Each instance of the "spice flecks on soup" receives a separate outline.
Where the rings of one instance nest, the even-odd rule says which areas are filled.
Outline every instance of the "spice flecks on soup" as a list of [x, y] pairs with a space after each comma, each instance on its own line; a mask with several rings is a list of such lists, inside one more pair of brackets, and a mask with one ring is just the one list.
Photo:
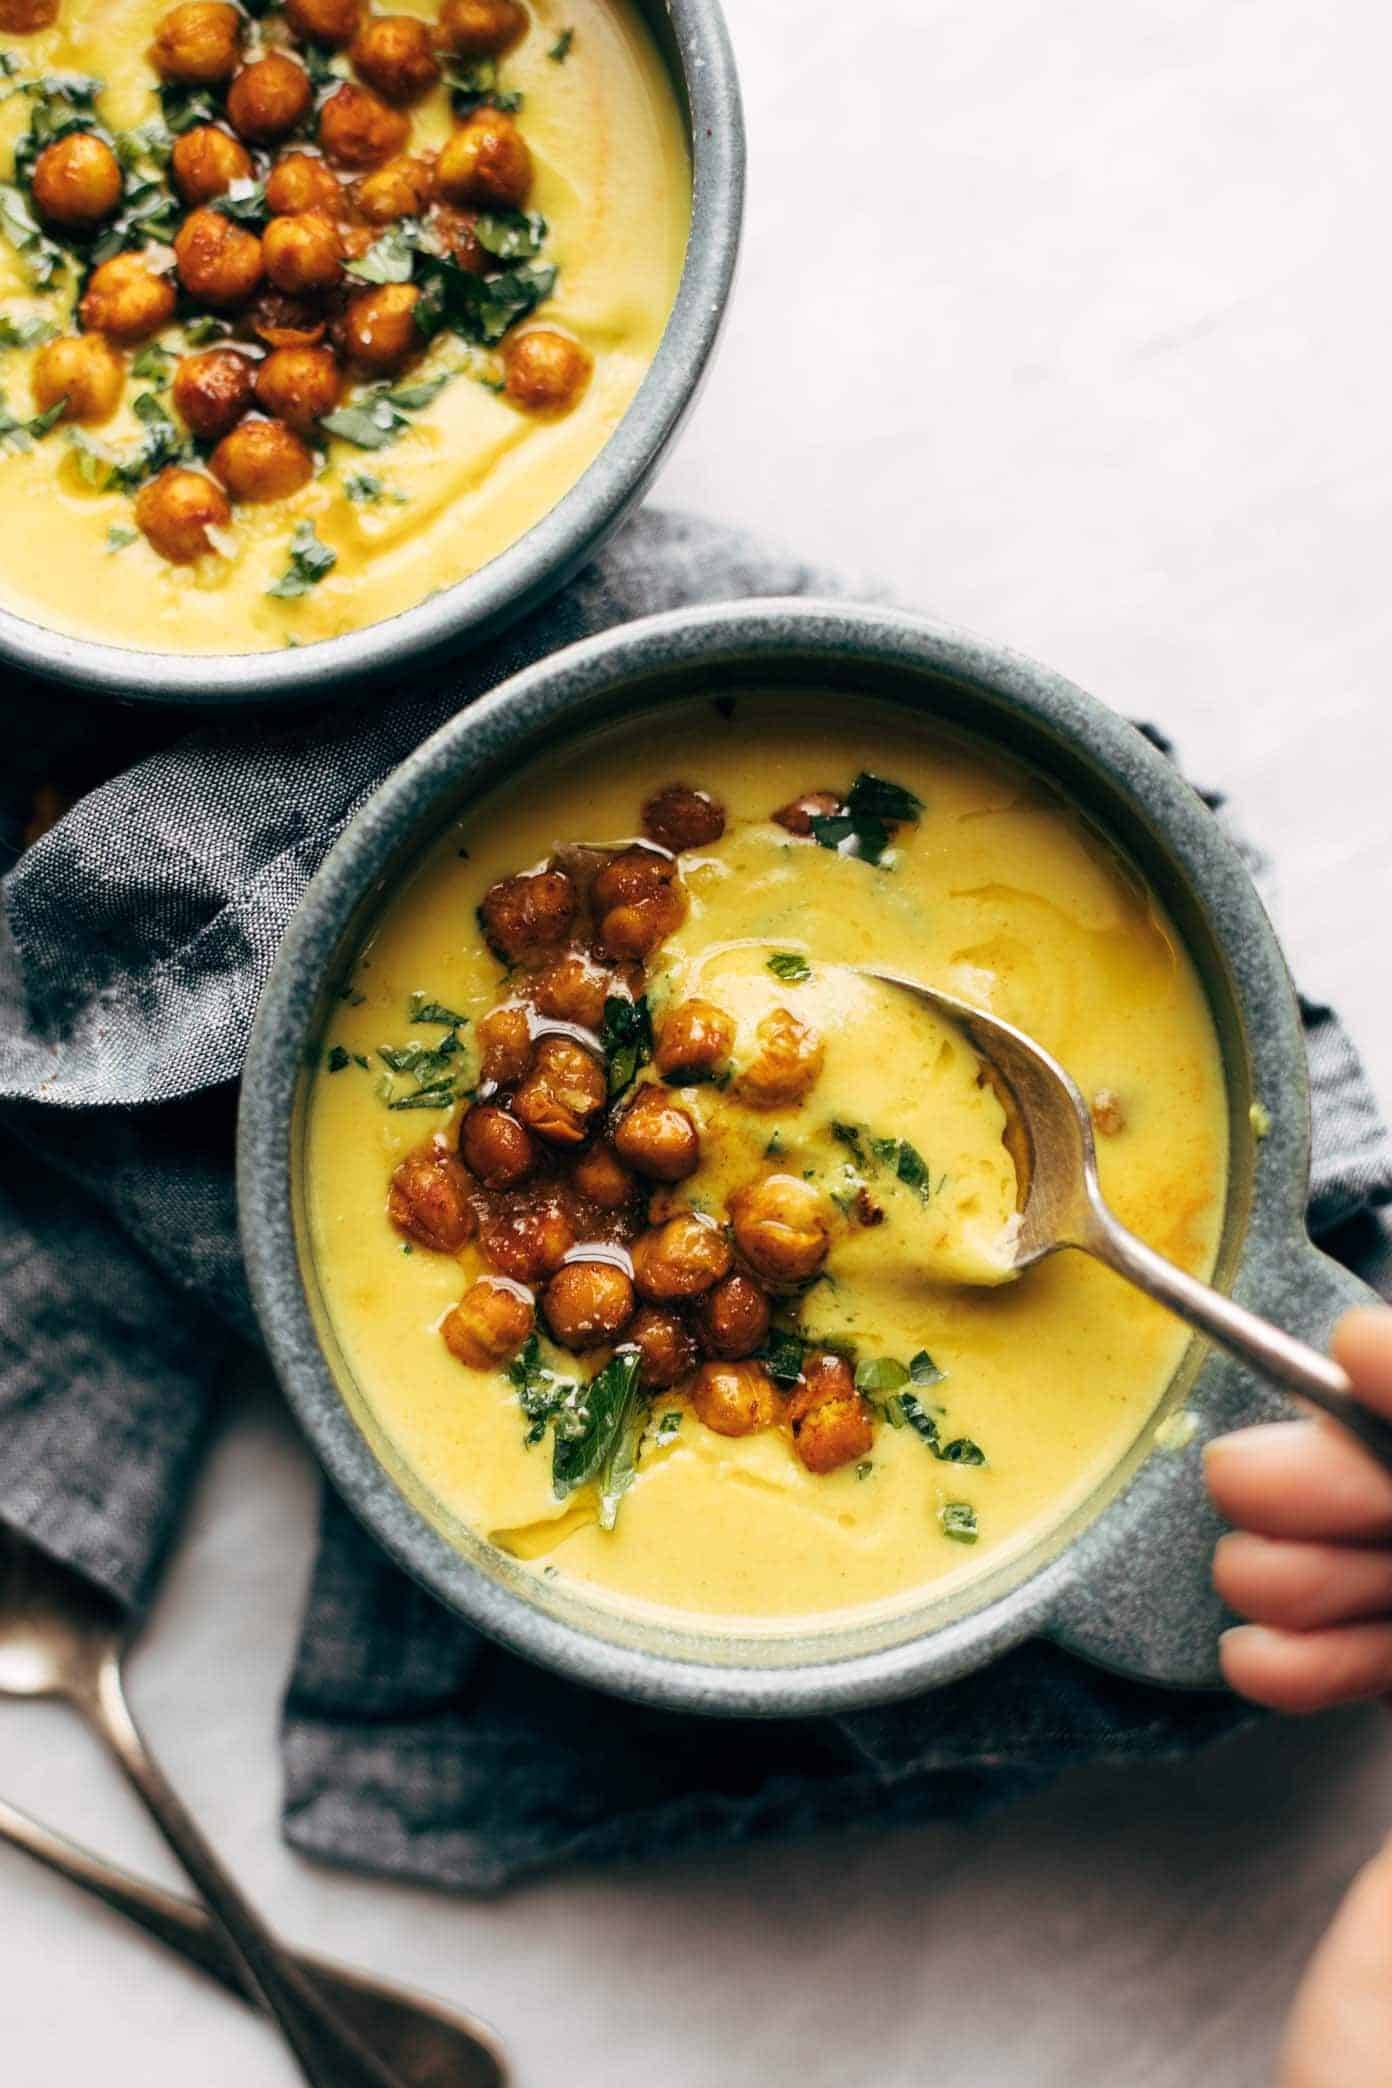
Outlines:
[[631, 0], [405, 0], [399, 13], [297, 0], [246, 11], [220, 0], [63, 0], [29, 33], [0, 40], [0, 491], [26, 514], [0, 579], [5, 606], [72, 634], [173, 651], [250, 651], [334, 636], [403, 610], [475, 570], [522, 535], [576, 482], [622, 418], [657, 349], [680, 274], [689, 217], [689, 167], [672, 89]]
[[1173, 1375], [1186, 1338], [1158, 1309], [1076, 1255], [1012, 1274], [1017, 1185], [997, 1094], [960, 1033], [854, 967], [870, 963], [926, 979], [1013, 1020], [1057, 1053], [1095, 1102], [1104, 1186], [1128, 1223], [1191, 1269], [1210, 1270], [1222, 1219], [1227, 1132], [1220, 1056], [1197, 975], [1153, 895], [1077, 814], [1021, 768], [872, 705], [754, 697], [620, 729], [538, 764], [471, 812], [392, 902], [352, 971], [314, 1086], [309, 1153], [314, 1252], [335, 1328], [373, 1421], [445, 1512], [523, 1562], [627, 1605], [767, 1621], [892, 1603], [994, 1564], [1056, 1525], [1122, 1457]]

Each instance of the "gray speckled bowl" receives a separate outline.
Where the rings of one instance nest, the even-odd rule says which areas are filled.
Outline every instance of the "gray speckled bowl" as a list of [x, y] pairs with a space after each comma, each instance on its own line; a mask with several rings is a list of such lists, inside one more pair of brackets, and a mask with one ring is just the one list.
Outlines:
[[727, 31], [716, 0], [636, 0], [671, 72], [686, 125], [693, 170], [692, 223], [678, 292], [660, 348], [629, 410], [599, 455], [569, 493], [520, 539], [474, 574], [411, 609], [345, 636], [286, 651], [188, 655], [152, 652], [67, 637], [0, 607], [0, 661], [98, 696], [136, 703], [223, 707], [323, 701], [348, 682], [361, 686], [447, 657], [483, 640], [555, 592], [598, 548], [638, 502], [696, 398], [715, 345], [730, 294], [742, 227], [746, 142], [739, 87]]
[[[289, 1398], [336, 1485], [388, 1551], [440, 1599], [511, 1648], [577, 1679], [656, 1704], [718, 1714], [805, 1714], [886, 1700], [955, 1678], [1036, 1633], [1129, 1675], [1178, 1686], [1215, 1687], [1221, 1613], [1208, 1583], [1217, 1524], [1202, 1495], [1199, 1454], [1204, 1438], [1282, 1407], [1235, 1365], [1193, 1343], [1167, 1397], [1104, 1485], [1039, 1547], [1012, 1558], [965, 1589], [871, 1627], [793, 1630], [772, 1640], [722, 1629], [673, 1633], [602, 1611], [562, 1584], [537, 1580], [460, 1528], [449, 1529], [374, 1429], [337, 1350], [306, 1250], [301, 1170], [308, 1059], [317, 1057], [336, 986], [383, 897], [466, 802], [561, 736], [636, 710], [680, 704], [723, 687], [822, 686], [873, 694], [981, 735], [1049, 775], [1133, 856], [1170, 909], [1201, 969], [1224, 1045], [1232, 1114], [1231, 1190], [1218, 1280], [1249, 1305], [1319, 1343], [1343, 1308], [1369, 1293], [1311, 1245], [1304, 1228], [1310, 1136], [1306, 1059], [1294, 993], [1265, 913], [1235, 852], [1190, 787], [1131, 725], [1047, 669], [962, 631], [884, 611], [796, 600], [680, 612], [621, 628], [543, 661], [446, 725], [394, 774], [335, 846], [292, 923], [256, 1017], [245, 1073], [239, 1162], [244, 1244], [261, 1325]], [[1182, 1448], [1157, 1445], [1157, 1428], [1183, 1404], [1199, 1424]], [[1258, 1143], [1248, 1127], [1254, 1097], [1271, 1108], [1272, 1131]]]

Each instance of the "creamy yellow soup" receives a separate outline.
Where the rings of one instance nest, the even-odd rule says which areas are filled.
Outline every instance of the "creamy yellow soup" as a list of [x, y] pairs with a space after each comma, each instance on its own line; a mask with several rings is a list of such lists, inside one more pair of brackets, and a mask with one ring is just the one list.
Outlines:
[[[852, 968], [873, 963], [918, 976], [1015, 1022], [1055, 1052], [1098, 1106], [1101, 1180], [1121, 1219], [1193, 1273], [1211, 1273], [1224, 1214], [1228, 1129], [1220, 1051], [1202, 986], [1171, 922], [1140, 878], [1054, 791], [1007, 759], [870, 703], [779, 695], [618, 728], [533, 766], [470, 811], [396, 894], [354, 965], [314, 1085], [308, 1125], [308, 1203], [317, 1276], [361, 1406], [442, 1513], [523, 1565], [631, 1612], [786, 1628], [789, 1619], [876, 1613], [958, 1585], [1047, 1536], [1121, 1460], [1167, 1389], [1187, 1344], [1183, 1328], [1103, 1269], [1070, 1252], [1015, 1277], [1009, 1267], [1017, 1188], [1000, 1104], [960, 1035]], [[607, 1529], [593, 1487], [556, 1499], [549, 1440], [528, 1445], [516, 1389], [504, 1371], [466, 1368], [444, 1346], [439, 1325], [481, 1266], [477, 1240], [451, 1256], [406, 1243], [385, 1214], [386, 1185], [397, 1162], [436, 1130], [453, 1136], [459, 1109], [391, 1109], [414, 1082], [378, 1056], [442, 1034], [408, 1018], [416, 994], [476, 1023], [510, 988], [477, 931], [475, 909], [493, 880], [544, 862], [564, 843], [628, 843], [648, 795], [677, 779], [712, 793], [727, 809], [723, 837], [680, 858], [689, 911], [649, 965], [654, 1017], [699, 994], [734, 1018], [733, 1080], [680, 1091], [702, 1137], [699, 1168], [658, 1195], [658, 1210], [692, 1208], [723, 1224], [739, 1186], [777, 1169], [815, 1182], [836, 1214], [823, 1278], [779, 1306], [805, 1339], [849, 1350], [875, 1417], [872, 1444], [852, 1463], [825, 1474], [806, 1470], [785, 1427], [731, 1439], [702, 1425], [678, 1390], [654, 1394], [633, 1482]], [[769, 814], [809, 788], [841, 793], [866, 769], [920, 798], [920, 816], [895, 827], [880, 865], [789, 834]], [[755, 1110], [739, 1098], [761, 1018], [776, 1006], [794, 1011], [825, 1043], [817, 1083], [798, 1106]], [[593, 1372], [606, 1356], [568, 1357], [543, 1340], [542, 1352], [563, 1376]], [[460, 1080], [474, 1078], [462, 1027]]]
[[[576, 483], [622, 420], [657, 350], [676, 291], [689, 227], [690, 171], [683, 127], [666, 70], [631, 0], [530, 0], [527, 34], [497, 67], [506, 92], [523, 96], [518, 119], [536, 165], [528, 206], [546, 221], [539, 262], [557, 268], [554, 290], [527, 320], [577, 339], [593, 358], [593, 374], [575, 406], [557, 416], [525, 412], [499, 393], [500, 352], [444, 332], [391, 385], [409, 400], [443, 377], [437, 396], [404, 409], [399, 436], [380, 449], [324, 437], [315, 478], [285, 500], [234, 505], [230, 524], [192, 565], [169, 564], [137, 531], [131, 493], [108, 486], [112, 469], [134, 456], [150, 431], [135, 402], [153, 394], [180, 426], [150, 343], [124, 348], [128, 379], [115, 417], [77, 432], [62, 423], [28, 443], [23, 431], [38, 412], [30, 383], [37, 347], [0, 347], [0, 383], [9, 433], [0, 443], [0, 499], [24, 527], [9, 529], [0, 574], [0, 605], [73, 636], [169, 652], [257, 651], [329, 638], [397, 614], [474, 572], [522, 536]], [[8, 166], [34, 106], [20, 87], [61, 71], [103, 80], [94, 108], [111, 133], [128, 137], [160, 111], [148, 51], [166, 0], [63, 0], [57, 24], [35, 35], [0, 37], [0, 57], [12, 70], [0, 83], [0, 166]], [[70, 329], [77, 285], [72, 268], [41, 294], [13, 222], [0, 219], [0, 323], [9, 337], [39, 319]], [[444, 84], [411, 109], [411, 152], [436, 150], [455, 121]], [[319, 577], [295, 561], [296, 532], [308, 525], [336, 562]], [[176, 355], [191, 344], [183, 323], [163, 328], [152, 344]], [[394, 0], [394, 11], [436, 20], [439, 0]], [[387, 388], [385, 378], [349, 387], [348, 405]], [[160, 176], [159, 161], [143, 156], [138, 171]], [[259, 33], [277, 34], [274, 11]]]

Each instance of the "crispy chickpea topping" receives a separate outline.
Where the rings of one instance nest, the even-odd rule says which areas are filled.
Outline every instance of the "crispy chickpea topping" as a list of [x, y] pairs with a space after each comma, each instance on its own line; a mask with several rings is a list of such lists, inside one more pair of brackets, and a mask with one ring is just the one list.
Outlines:
[[219, 442], [210, 460], [210, 468], [235, 500], [250, 504], [283, 500], [309, 482], [313, 474], [313, 457], [298, 435], [280, 421], [246, 418]]
[[160, 20], [150, 54], [152, 65], [165, 81], [200, 86], [216, 85], [231, 78], [238, 65], [245, 20], [239, 9], [223, 0], [211, 0], [209, 4], [194, 3], [176, 6]]
[[35, 360], [32, 382], [35, 402], [41, 410], [48, 411], [64, 402], [62, 421], [96, 426], [110, 418], [120, 403], [125, 377], [124, 359], [100, 332], [82, 335], [61, 336], [41, 347]]
[[470, 58], [498, 56], [518, 41], [526, 26], [527, 16], [519, 0], [444, 0], [440, 18], [441, 41], [459, 56]]
[[475, 1228], [475, 1215], [469, 1201], [470, 1177], [445, 1146], [433, 1144], [406, 1156], [398, 1165], [392, 1176], [388, 1197], [388, 1215], [393, 1225], [414, 1241], [439, 1253], [455, 1253], [471, 1238]]
[[752, 1278], [739, 1271], [732, 1271], [702, 1297], [695, 1313], [700, 1342], [709, 1356], [725, 1359], [740, 1359], [751, 1355], [762, 1346], [770, 1328], [771, 1312], [769, 1297]]
[[273, 217], [295, 217], [311, 211], [321, 212], [332, 218], [341, 213], [347, 199], [346, 192], [324, 158], [298, 149], [283, 155], [271, 170], [266, 182], [266, 204]]
[[532, 1044], [531, 1025], [526, 1008], [519, 1003], [504, 1003], [491, 1011], [478, 1025], [477, 1034], [481, 1056], [481, 1073], [484, 1080], [500, 1087], [512, 1086], [522, 1078], [530, 1061]]
[[60, 10], [61, 0], [0, 0], [0, 34], [32, 34], [52, 26], [57, 19]]
[[440, 1334], [453, 1355], [470, 1368], [487, 1370], [517, 1354], [533, 1328], [534, 1310], [531, 1300], [518, 1284], [487, 1274], [479, 1278], [441, 1323]]
[[679, 1003], [663, 1019], [657, 1041], [654, 1062], [662, 1077], [708, 1078], [718, 1072], [728, 1060], [734, 1041], [735, 1027], [732, 1018], [708, 1001], [696, 998]]
[[169, 322], [176, 310], [177, 294], [172, 279], [156, 270], [137, 252], [125, 252], [99, 265], [90, 277], [79, 308], [84, 328], [131, 344], [147, 338]]
[[201, 472], [171, 466], [141, 487], [135, 501], [135, 522], [155, 550], [172, 564], [190, 564], [214, 549], [208, 530], [228, 527], [232, 516], [222, 489]]
[[367, 18], [360, 27], [350, 49], [350, 59], [360, 76], [390, 102], [410, 103], [429, 91], [440, 77], [440, 67], [428, 24], [416, 17], [407, 15], [381, 15]]
[[571, 1181], [577, 1192], [603, 1211], [621, 1211], [634, 1197], [636, 1189], [635, 1178], [619, 1159], [612, 1147], [602, 1142], [596, 1142], [580, 1153], [572, 1166]]
[[691, 1404], [699, 1419], [716, 1433], [732, 1438], [755, 1433], [776, 1425], [782, 1412], [778, 1393], [767, 1372], [756, 1362], [707, 1362], [697, 1371], [690, 1390]]
[[436, 202], [430, 206], [427, 219], [430, 230], [458, 266], [466, 272], [479, 275], [486, 274], [493, 265], [493, 260], [478, 238], [476, 228], [479, 213]]
[[351, 298], [343, 324], [343, 340], [350, 358], [365, 372], [382, 375], [397, 371], [422, 350], [425, 344], [414, 317], [421, 293], [414, 284], [387, 284]]
[[830, 1221], [826, 1202], [819, 1189], [799, 1177], [775, 1173], [742, 1189], [731, 1201], [730, 1207], [736, 1246], [756, 1273], [777, 1284], [800, 1283], [820, 1272], [830, 1247]]
[[515, 1092], [514, 1107], [522, 1122], [549, 1144], [567, 1146], [580, 1144], [608, 1096], [604, 1068], [594, 1053], [567, 1037], [545, 1036], [537, 1042], [529, 1070]]
[[409, 135], [409, 119], [369, 89], [347, 81], [325, 100], [319, 115], [319, 142], [330, 159], [349, 169], [364, 170], [381, 165], [404, 151]]
[[171, 169], [175, 185], [185, 203], [195, 206], [211, 202], [228, 191], [234, 181], [250, 180], [254, 163], [243, 144], [228, 131], [215, 124], [199, 125], [175, 138], [171, 155]]
[[763, 1018], [757, 1029], [758, 1053], [739, 1075], [735, 1087], [741, 1100], [758, 1109], [786, 1108], [803, 1101], [819, 1077], [824, 1057], [824, 1042], [818, 1033], [790, 1011], [779, 1007]]
[[648, 799], [642, 810], [643, 831], [648, 837], [673, 853], [710, 846], [724, 835], [726, 820], [724, 807], [706, 792], [681, 784], [672, 784]]
[[489, 888], [480, 906], [480, 919], [487, 945], [503, 962], [516, 963], [541, 955], [567, 938], [576, 914], [576, 894], [573, 882], [564, 871], [547, 870], [504, 878]]
[[217, 441], [235, 426], [252, 404], [254, 392], [253, 366], [248, 357], [227, 346], [183, 356], [176, 369], [172, 388], [174, 405], [192, 433], [201, 439]]
[[794, 1449], [805, 1468], [816, 1474], [825, 1474], [865, 1456], [874, 1444], [873, 1414], [860, 1394], [852, 1392], [848, 1397], [830, 1399], [816, 1404], [793, 1428]]
[[276, 142], [294, 130], [308, 114], [313, 100], [313, 89], [306, 68], [284, 53], [272, 50], [237, 72], [226, 97], [228, 118], [236, 132], [246, 141], [263, 145]]
[[511, 114], [487, 106], [477, 110], [453, 132], [440, 151], [435, 170], [436, 193], [443, 201], [488, 210], [520, 209], [526, 204], [533, 180], [533, 162], [525, 139]]
[[459, 1142], [461, 1156], [471, 1171], [490, 1189], [506, 1189], [516, 1186], [534, 1171], [538, 1158], [535, 1145], [527, 1129], [499, 1105], [476, 1102], [466, 1113], [460, 1125]]
[[700, 1162], [699, 1137], [694, 1121], [670, 1090], [656, 1082], [643, 1085], [621, 1114], [613, 1131], [613, 1143], [622, 1160], [645, 1178], [663, 1182], [676, 1182], [693, 1173]]
[[241, 304], [252, 295], [262, 277], [262, 246], [259, 237], [212, 207], [202, 207], [189, 214], [175, 237], [174, 246], [180, 281], [191, 296], [218, 308]]
[[247, 331], [271, 347], [311, 346], [322, 342], [328, 329], [322, 310], [311, 300], [290, 297], [273, 288], [263, 288], [243, 317], [242, 324]]
[[302, 434], [311, 434], [320, 418], [336, 409], [341, 397], [344, 382], [337, 362], [330, 349], [320, 346], [276, 349], [260, 364], [255, 381], [256, 399], [264, 411]]
[[639, 1238], [632, 1250], [635, 1285], [640, 1295], [651, 1302], [665, 1303], [698, 1297], [718, 1284], [730, 1269], [733, 1253], [724, 1232], [710, 1221], [693, 1212], [679, 1212]]
[[116, 155], [102, 139], [78, 130], [56, 140], [41, 150], [33, 169], [32, 194], [41, 216], [52, 226], [79, 231], [90, 229], [112, 214], [120, 203], [124, 180]]
[[360, 216], [373, 226], [387, 225], [404, 217], [419, 215], [426, 207], [430, 184], [430, 170], [421, 159], [403, 155], [362, 177], [352, 188], [353, 201]]
[[284, 0], [284, 11], [291, 27], [302, 37], [311, 42], [336, 47], [346, 46], [351, 42], [366, 11], [366, 0]]
[[262, 258], [266, 275], [275, 287], [291, 295], [314, 295], [334, 287], [342, 272], [343, 244], [333, 220], [320, 210], [313, 210], [296, 215], [271, 218], [262, 237]]
[[570, 410], [583, 394], [593, 370], [593, 356], [580, 342], [553, 329], [536, 327], [511, 338], [503, 347], [504, 395], [515, 404], [536, 415], [560, 415]]
[[701, 1357], [689, 1327], [677, 1311], [645, 1303], [636, 1312], [625, 1329], [625, 1340], [637, 1349], [640, 1359], [639, 1384], [644, 1391], [665, 1390], [677, 1384], [695, 1369]]
[[611, 1342], [622, 1332], [632, 1315], [635, 1306], [634, 1285], [623, 1269], [605, 1260], [569, 1260], [550, 1278], [542, 1297], [542, 1311], [552, 1335], [561, 1345], [578, 1352]]
[[606, 999], [615, 992], [617, 984], [613, 971], [593, 960], [584, 951], [570, 951], [554, 960], [535, 976], [530, 994], [542, 1016], [597, 1031], [603, 1020]]
[[620, 961], [642, 962], [680, 925], [686, 910], [685, 894], [676, 865], [669, 855], [654, 848], [636, 846], [619, 852], [597, 874], [591, 888], [591, 901], [602, 946]]
[[811, 837], [813, 818], [833, 816], [842, 810], [842, 800], [835, 792], [811, 791], [793, 800], [772, 814], [773, 821], [800, 838]]
[[564, 1201], [553, 1194], [542, 1192], [511, 1199], [482, 1223], [478, 1243], [491, 1266], [520, 1283], [536, 1283], [559, 1268], [576, 1243], [575, 1225]]

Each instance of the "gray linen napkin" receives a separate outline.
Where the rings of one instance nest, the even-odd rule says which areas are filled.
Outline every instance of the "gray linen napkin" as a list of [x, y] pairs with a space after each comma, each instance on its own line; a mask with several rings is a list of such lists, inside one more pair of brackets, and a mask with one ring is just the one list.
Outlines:
[[[0, 789], [11, 854], [34, 779], [56, 768], [88, 792], [9, 872], [0, 922], [0, 1515], [137, 1607], [148, 1601], [237, 1340], [255, 1335], [235, 1238], [231, 1151], [235, 1090], [247, 1025], [288, 913], [334, 837], [384, 775], [441, 720], [527, 662], [618, 620], [693, 601], [841, 589], [837, 581], [707, 524], [647, 510], [555, 603], [435, 684], [274, 725], [196, 726], [124, 716], [11, 684], [7, 694], [32, 727]], [[610, 1858], [838, 1823], [963, 1814], [1031, 1788], [1073, 1762], [1176, 1754], [1228, 1730], [1244, 1713], [1223, 1698], [1186, 1698], [1123, 1683], [1037, 1644], [944, 1691], [875, 1713], [775, 1725], [701, 1723], [624, 1705], [551, 1678], [484, 1642], [393, 1568], [333, 1498], [326, 1495], [322, 1542], [285, 1714], [286, 1832], [323, 1859], [480, 1891], [566, 1860]], [[1348, 1251], [1373, 1252], [1382, 1237], [1368, 1214], [1392, 1197], [1392, 1153], [1354, 1050], [1329, 1008], [1305, 1007], [1316, 1103], [1312, 1224]]]

